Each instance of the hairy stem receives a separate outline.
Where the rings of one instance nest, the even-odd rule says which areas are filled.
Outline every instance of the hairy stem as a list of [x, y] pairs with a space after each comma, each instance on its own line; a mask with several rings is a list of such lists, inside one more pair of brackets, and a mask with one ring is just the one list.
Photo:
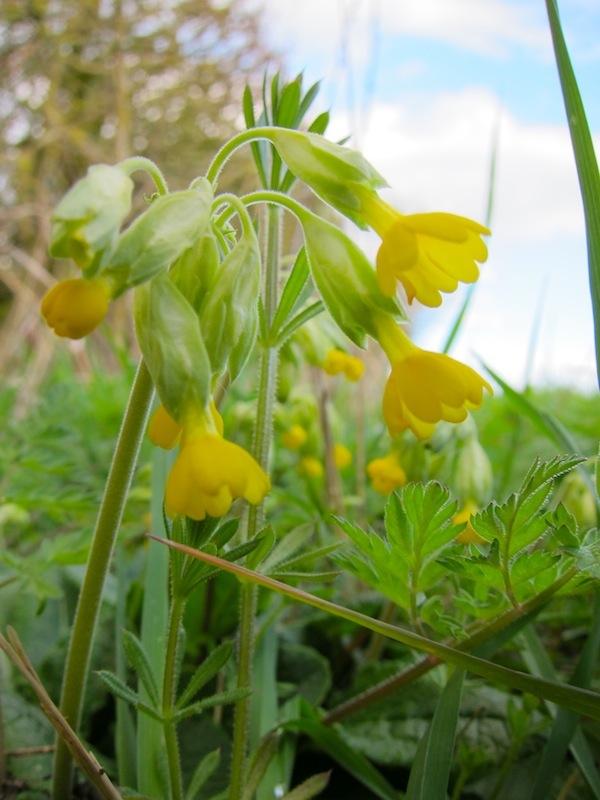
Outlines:
[[[76, 730], [79, 726], [92, 646], [100, 608], [101, 598], [134, 469], [136, 464], [153, 390], [151, 379], [143, 360], [138, 368], [120, 430], [97, 519], [88, 560], [75, 614], [65, 667], [61, 697], [60, 710], [71, 726]], [[57, 738], [54, 762], [52, 800], [64, 800], [70, 796], [73, 766], [71, 754], [61, 737]]]
[[183, 800], [183, 788], [179, 748], [176, 725], [171, 719], [176, 699], [177, 681], [177, 650], [179, 630], [185, 606], [185, 598], [179, 594], [174, 594], [172, 598], [168, 630], [167, 646], [165, 656], [162, 707], [164, 721], [163, 727], [170, 780], [171, 800]]
[[[261, 353], [259, 383], [253, 446], [253, 453], [260, 466], [268, 473], [269, 468], [272, 433], [272, 421], [278, 359], [278, 347], [271, 345], [270, 336]], [[252, 664], [254, 649], [254, 625], [258, 588], [253, 584], [247, 583], [242, 586], [240, 592], [240, 612], [238, 644], [237, 688], [252, 688]], [[263, 300], [266, 322], [270, 328], [277, 306], [278, 273], [280, 256], [280, 210], [270, 206], [266, 211], [266, 264], [264, 280]], [[229, 800], [240, 800], [244, 788], [248, 742], [250, 707], [250, 695], [237, 702], [235, 708]], [[249, 508], [244, 538], [249, 541], [256, 535], [263, 523], [264, 510], [262, 505]]]

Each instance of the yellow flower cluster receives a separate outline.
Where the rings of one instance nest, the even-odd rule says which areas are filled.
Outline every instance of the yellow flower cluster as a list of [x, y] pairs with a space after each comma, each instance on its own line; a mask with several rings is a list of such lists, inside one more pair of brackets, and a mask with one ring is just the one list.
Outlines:
[[367, 473], [371, 480], [373, 488], [378, 492], [382, 494], [388, 494], [406, 483], [406, 475], [395, 452], [391, 452], [383, 457], [372, 460], [367, 467]]
[[330, 375], [336, 375], [343, 373], [348, 380], [355, 382], [361, 379], [364, 372], [364, 364], [361, 359], [336, 348], [331, 348], [326, 355], [322, 367], [325, 372]]
[[207, 410], [188, 409], [181, 426], [160, 405], [149, 424], [149, 436], [156, 445], [169, 449], [181, 440], [180, 451], [168, 477], [165, 496], [165, 507], [169, 516], [183, 515], [200, 521], [207, 516], [221, 516], [227, 513], [236, 498], [243, 498], [255, 505], [260, 503], [270, 488], [269, 478], [256, 461], [241, 447], [223, 438], [222, 420], [213, 406]]

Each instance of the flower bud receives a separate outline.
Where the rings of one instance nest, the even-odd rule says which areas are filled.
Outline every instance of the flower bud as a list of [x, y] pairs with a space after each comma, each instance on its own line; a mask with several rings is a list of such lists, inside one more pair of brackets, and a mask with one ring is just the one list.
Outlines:
[[493, 484], [492, 466], [488, 456], [476, 436], [469, 436], [461, 448], [457, 458], [455, 476], [455, 484], [456, 490], [460, 497], [468, 498], [480, 506], [484, 505], [490, 500]]
[[335, 226], [306, 211], [300, 218], [304, 233], [307, 254], [313, 279], [329, 313], [340, 329], [357, 345], [362, 345], [366, 333], [376, 338], [377, 331], [376, 316], [382, 312], [397, 317], [401, 313], [395, 300], [382, 294], [377, 283], [373, 268], [359, 247]]
[[321, 135], [280, 128], [276, 128], [267, 136], [275, 146], [280, 156], [294, 175], [305, 183], [320, 197], [362, 228], [366, 227], [362, 213], [362, 203], [354, 187], [361, 186], [373, 190], [387, 185], [385, 180], [359, 152], [328, 141]]
[[73, 339], [80, 339], [93, 331], [106, 315], [111, 298], [111, 288], [110, 283], [102, 279], [85, 279], [80, 278], [61, 281], [46, 292], [41, 304], [41, 313], [49, 327], [53, 329], [58, 336]]
[[255, 342], [257, 328], [258, 300], [260, 284], [260, 255], [258, 242], [251, 228], [227, 255], [217, 271], [213, 285], [206, 293], [200, 311], [200, 325], [214, 374], [221, 374], [227, 367], [228, 361], [232, 381], [243, 367]]
[[100, 164], [89, 167], [86, 175], [75, 184], [62, 199], [53, 212], [51, 221], [50, 254], [54, 257], [71, 258], [82, 268], [94, 274], [106, 254], [110, 253], [117, 236], [120, 226], [130, 210], [133, 185], [131, 178], [119, 167]]
[[162, 274], [138, 287], [135, 293], [134, 312], [137, 337], [145, 361], [162, 403], [173, 420], [180, 420], [184, 409], [191, 404], [202, 409], [209, 403], [212, 372], [196, 313], [166, 273]]
[[198, 311], [207, 292], [215, 283], [219, 266], [219, 254], [217, 242], [212, 233], [206, 233], [177, 259], [170, 270], [170, 277], [190, 304]]
[[202, 237], [208, 225], [212, 198], [212, 191], [207, 181], [201, 181], [192, 189], [173, 193], [159, 197], [153, 201], [149, 208], [136, 219], [119, 238], [106, 268], [106, 273], [112, 276], [119, 289], [119, 293], [148, 280], [167, 268]]
[[574, 471], [567, 475], [563, 480], [561, 485], [562, 495], [561, 499], [563, 504], [567, 509], [575, 518], [579, 526], [585, 529], [593, 527], [597, 524], [597, 513], [595, 500], [592, 492], [588, 485], [578, 471]]

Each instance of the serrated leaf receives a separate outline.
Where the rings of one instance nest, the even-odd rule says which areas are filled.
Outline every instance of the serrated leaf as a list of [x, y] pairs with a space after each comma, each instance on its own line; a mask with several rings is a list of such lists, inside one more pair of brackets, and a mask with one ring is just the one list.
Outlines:
[[202, 663], [196, 670], [182, 693], [176, 703], [176, 707], [180, 708], [193, 698], [222, 668], [230, 658], [233, 646], [231, 642], [224, 642], [210, 653]]
[[153, 705], [158, 707], [159, 701], [159, 695], [157, 681], [151, 666], [149, 658], [140, 640], [132, 633], [132, 632], [124, 630], [122, 636], [124, 652], [128, 662], [140, 679], [144, 686]]

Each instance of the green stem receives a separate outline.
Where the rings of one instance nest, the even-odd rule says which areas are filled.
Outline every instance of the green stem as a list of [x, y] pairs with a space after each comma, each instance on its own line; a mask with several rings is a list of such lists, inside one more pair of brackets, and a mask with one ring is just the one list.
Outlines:
[[177, 649], [180, 625], [185, 607], [185, 598], [179, 594], [173, 594], [171, 605], [164, 670], [162, 707], [164, 721], [163, 726], [170, 779], [171, 800], [183, 800], [183, 789], [180, 756], [176, 725], [171, 719], [176, 700], [177, 680]]
[[157, 165], [148, 158], [140, 156], [134, 156], [126, 159], [118, 164], [119, 168], [126, 172], [129, 175], [137, 171], [143, 171], [150, 175], [154, 182], [157, 190], [160, 195], [164, 195], [168, 193], [168, 186], [163, 174]]
[[278, 128], [270, 127], [256, 127], [244, 131], [230, 139], [216, 154], [210, 164], [205, 177], [214, 185], [216, 182], [226, 162], [236, 150], [245, 144], [258, 139], [263, 139], [272, 140], [273, 133]]
[[[253, 453], [260, 466], [268, 473], [269, 468], [272, 432], [273, 409], [279, 350], [268, 341], [263, 347], [260, 360], [260, 371], [253, 446]], [[254, 648], [254, 623], [256, 611], [258, 588], [253, 584], [247, 583], [242, 586], [240, 592], [240, 612], [238, 644], [237, 687], [252, 688], [252, 664]], [[277, 305], [278, 275], [280, 252], [280, 209], [269, 207], [266, 212], [266, 266], [263, 296], [266, 320], [270, 329]], [[250, 695], [236, 703], [234, 725], [229, 800], [240, 800], [244, 787], [248, 742], [250, 707]], [[265, 509], [261, 506], [249, 508], [244, 540], [253, 539], [263, 523]]]
[[[132, 387], [98, 514], [85, 574], [83, 579], [71, 634], [62, 687], [60, 710], [75, 730], [79, 727], [83, 699], [89, 667], [90, 657], [100, 606], [101, 597], [130, 484], [137, 459], [153, 391], [152, 381], [143, 360], [139, 366]], [[55, 752], [52, 796], [54, 800], [64, 800], [70, 796], [73, 766], [70, 752], [62, 739], [58, 737]]]

